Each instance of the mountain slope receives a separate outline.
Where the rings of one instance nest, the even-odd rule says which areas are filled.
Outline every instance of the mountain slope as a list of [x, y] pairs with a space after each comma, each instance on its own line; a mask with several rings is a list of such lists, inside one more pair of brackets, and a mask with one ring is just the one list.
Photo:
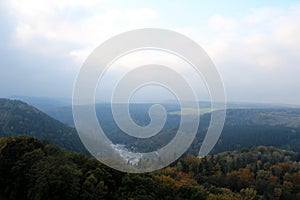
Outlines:
[[[221, 136], [218, 142], [211, 153], [213, 154], [225, 151], [237, 150], [261, 145], [268, 146], [274, 146], [280, 148], [289, 149], [300, 153], [300, 108], [285, 107], [274, 105], [274, 107], [261, 106], [260, 108], [250, 108], [249, 104], [249, 108], [237, 109], [227, 109], [225, 124]], [[113, 143], [125, 144], [129, 148], [135, 147], [138, 152], [146, 152], [153, 151], [166, 145], [174, 136], [178, 128], [180, 121], [180, 115], [175, 113], [180, 112], [179, 107], [172, 105], [166, 105], [168, 114], [167, 121], [164, 128], [161, 133], [147, 139], [130, 137], [119, 129], [113, 119], [110, 106], [107, 104], [97, 104], [96, 109], [97, 115], [101, 126]], [[196, 155], [199, 151], [199, 147], [207, 131], [211, 116], [209, 112], [201, 116], [198, 133], [189, 152]], [[133, 120], [137, 120], [141, 125], [150, 123], [148, 114], [149, 104], [130, 104], [131, 110], [130, 110]], [[59, 107], [45, 111], [49, 115], [63, 122], [74, 126], [73, 122], [72, 107]], [[193, 114], [198, 112], [189, 112]]]
[[47, 115], [39, 110], [23, 102], [18, 100], [0, 99], [0, 137], [6, 137], [13, 136], [26, 135], [37, 138], [43, 140], [47, 140], [62, 147], [78, 152], [86, 152], [85, 148], [81, 142], [75, 129], [67, 126], [60, 122]]

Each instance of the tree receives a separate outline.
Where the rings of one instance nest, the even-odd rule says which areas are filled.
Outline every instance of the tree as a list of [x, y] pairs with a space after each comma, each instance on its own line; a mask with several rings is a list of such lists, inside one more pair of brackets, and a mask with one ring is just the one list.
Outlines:
[[247, 188], [243, 189], [240, 191], [241, 195], [243, 198], [243, 199], [248, 200], [254, 200], [256, 198], [257, 192], [257, 191], [252, 188]]

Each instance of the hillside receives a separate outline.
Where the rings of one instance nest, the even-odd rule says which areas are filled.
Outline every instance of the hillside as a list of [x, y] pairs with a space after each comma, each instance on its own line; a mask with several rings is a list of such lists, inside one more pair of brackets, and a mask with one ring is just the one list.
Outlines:
[[[285, 107], [278, 105], [261, 106], [249, 107], [243, 108], [231, 108], [227, 110], [225, 125], [220, 138], [217, 144], [211, 153], [216, 153], [254, 147], [259, 145], [272, 146], [280, 148], [289, 149], [300, 153], [300, 108]], [[135, 147], [138, 151], [143, 152], [152, 151], [167, 144], [174, 136], [178, 128], [180, 120], [179, 107], [173, 104], [165, 104], [168, 114], [168, 118], [164, 128], [159, 134], [149, 139], [137, 139], [124, 134], [117, 126], [113, 119], [110, 106], [109, 104], [97, 104], [96, 108], [97, 114], [100, 124], [111, 140], [115, 143], [124, 144], [128, 147]], [[196, 155], [199, 150], [199, 146], [203, 140], [205, 134], [210, 120], [210, 113], [201, 113], [200, 126], [195, 140], [189, 152]], [[130, 104], [130, 111], [134, 120], [141, 125], [149, 123], [148, 110], [151, 104]], [[72, 107], [57, 107], [46, 110], [47, 114], [65, 123], [73, 125], [72, 111]], [[190, 114], [200, 114], [197, 112], [193, 111], [193, 107], [185, 110]]]
[[75, 129], [67, 126], [57, 120], [56, 120], [35, 108], [23, 102], [16, 100], [0, 99], [0, 137], [4, 137], [26, 135], [37, 138], [43, 140], [47, 140], [54, 144], [56, 144], [67, 149], [79, 152], [85, 152], [85, 149], [80, 140]]
[[170, 199], [181, 200], [185, 199], [198, 200], [215, 200], [219, 199], [224, 200], [229, 199], [233, 200], [248, 199], [300, 199], [300, 171], [299, 154], [289, 151], [263, 146], [241, 151], [225, 152], [212, 156], [208, 156], [201, 159], [193, 156], [187, 156], [180, 159], [171, 166], [152, 173], [140, 174], [126, 174], [111, 169], [103, 165], [95, 159], [64, 150], [57, 146], [24, 136], [15, 138], [0, 138], [0, 194], [4, 197], [14, 200], [28, 200], [32, 199], [39, 200], [71, 200], [75, 199], [82, 200], [116, 199], [120, 200], [127, 199], [151, 200], [162, 199]]

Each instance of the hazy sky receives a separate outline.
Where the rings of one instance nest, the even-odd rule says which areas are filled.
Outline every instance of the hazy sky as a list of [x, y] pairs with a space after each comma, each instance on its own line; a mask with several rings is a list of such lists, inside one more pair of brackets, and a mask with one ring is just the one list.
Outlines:
[[[209, 1], [192, 0], [188, 1], [130, 0], [126, 1], [118, 0], [111, 1], [105, 0], [0, 0], [0, 97], [15, 95], [59, 97], [71, 97], [75, 78], [83, 62], [92, 50], [107, 39], [122, 32], [138, 28], [164, 28], [173, 30], [186, 35], [197, 42], [205, 49], [216, 65], [223, 79], [228, 100], [235, 101], [271, 102], [300, 104], [300, 1], [279, 1], [274, 0], [238, 1], [229, 0]], [[122, 65], [134, 62], [129, 59], [125, 60]], [[170, 64], [179, 65], [175, 60], [170, 59]], [[114, 77], [120, 73], [115, 71], [109, 77]], [[161, 57], [157, 56], [155, 60], [160, 61]]]

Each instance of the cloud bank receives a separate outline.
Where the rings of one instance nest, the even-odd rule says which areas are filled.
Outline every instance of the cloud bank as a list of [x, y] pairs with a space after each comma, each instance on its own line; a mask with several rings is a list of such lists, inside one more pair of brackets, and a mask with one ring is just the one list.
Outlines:
[[[1, 4], [0, 13], [1, 37], [0, 72], [1, 96], [20, 95], [71, 97], [74, 81], [82, 63], [92, 50], [104, 41], [112, 36], [125, 31], [137, 28], [154, 27], [171, 29], [187, 35], [202, 45], [217, 66], [224, 80], [227, 96], [230, 101], [248, 101], [263, 102], [300, 103], [299, 84], [300, 64], [300, 22], [300, 4], [292, 3], [281, 6], [274, 6], [248, 7], [238, 14], [223, 11], [230, 8], [216, 9], [211, 12], [204, 12], [206, 8], [200, 3], [181, 3], [183, 8], [188, 9], [186, 15], [175, 16], [180, 10], [162, 10], [160, 3], [149, 4], [145, 2], [125, 5], [117, 0], [113, 3], [105, 0], [99, 1], [87, 0], [83, 1], [75, 0], [52, 1], [48, 0], [37, 1], [31, 0], [3, 0]], [[167, 63], [176, 67], [182, 64], [171, 59], [167, 59]], [[132, 65], [132, 60], [127, 59], [127, 63], [123, 62], [120, 66]], [[121, 73], [113, 70], [109, 77], [115, 77]], [[195, 19], [204, 19], [201, 24]], [[195, 12], [195, 8], [199, 8], [199, 12]]]

